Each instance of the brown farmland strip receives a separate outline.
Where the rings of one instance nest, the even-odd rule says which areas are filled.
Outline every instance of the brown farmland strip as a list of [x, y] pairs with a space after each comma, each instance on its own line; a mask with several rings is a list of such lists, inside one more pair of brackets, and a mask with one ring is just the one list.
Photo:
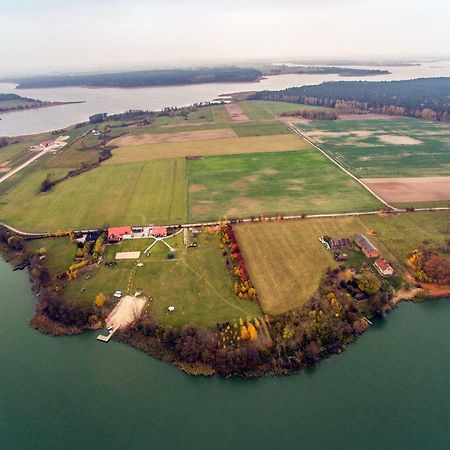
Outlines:
[[235, 133], [232, 129], [227, 128], [223, 129], [203, 130], [189, 131], [185, 131], [173, 133], [158, 133], [146, 134], [130, 135], [124, 136], [114, 139], [110, 142], [112, 145], [123, 146], [127, 146], [158, 143], [169, 142], [183, 142], [197, 140], [206, 140], [224, 138], [230, 138], [237, 137]]

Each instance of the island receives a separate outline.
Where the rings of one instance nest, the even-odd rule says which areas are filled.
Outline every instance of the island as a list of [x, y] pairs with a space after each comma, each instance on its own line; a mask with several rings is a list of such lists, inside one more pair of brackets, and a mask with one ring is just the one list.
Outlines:
[[5, 80], [11, 82], [18, 83], [18, 89], [78, 86], [87, 87], [118, 87], [125, 88], [155, 86], [166, 86], [232, 82], [236, 83], [249, 82], [258, 82], [265, 76], [270, 76], [288, 74], [337, 74], [341, 76], [368, 76], [388, 74], [388, 70], [368, 69], [361, 69], [323, 66], [315, 67], [304, 66], [298, 67], [262, 65], [254, 67], [225, 67], [149, 70], [103, 73], [32, 76]]
[[15, 157], [19, 163], [37, 152], [42, 156], [0, 183], [0, 249], [16, 270], [27, 269], [38, 305], [30, 324], [44, 333], [57, 335], [96, 330], [100, 346], [113, 339], [124, 342], [180, 368], [188, 374], [251, 377], [292, 374], [313, 366], [331, 355], [342, 352], [377, 320], [386, 320], [401, 300], [423, 301], [450, 295], [450, 164], [447, 144], [450, 131], [449, 123], [389, 115], [337, 116], [333, 107], [289, 102], [284, 98], [195, 105], [158, 111], [132, 111], [111, 115], [99, 113], [83, 123], [45, 135], [25, 137], [0, 149], [0, 165], [7, 174]]

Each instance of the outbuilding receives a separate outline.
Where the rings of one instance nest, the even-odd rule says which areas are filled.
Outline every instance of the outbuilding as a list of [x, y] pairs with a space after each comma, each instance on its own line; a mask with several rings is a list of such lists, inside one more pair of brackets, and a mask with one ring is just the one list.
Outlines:
[[362, 250], [366, 257], [371, 258], [376, 258], [380, 256], [378, 250], [366, 236], [362, 234], [357, 234], [355, 240], [356, 243], [361, 250]]
[[393, 276], [394, 274], [394, 270], [392, 266], [384, 259], [380, 257], [376, 260], [375, 264], [374, 264], [377, 270], [384, 276]]

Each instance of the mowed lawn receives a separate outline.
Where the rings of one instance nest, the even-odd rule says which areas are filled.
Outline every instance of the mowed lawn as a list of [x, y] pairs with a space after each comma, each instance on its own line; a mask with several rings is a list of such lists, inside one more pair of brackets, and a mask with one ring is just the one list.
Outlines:
[[249, 153], [271, 152], [310, 148], [309, 144], [292, 134], [283, 134], [281, 135], [259, 136], [214, 139], [206, 140], [195, 140], [184, 142], [170, 142], [125, 146], [113, 150], [113, 157], [103, 164], [110, 165], [140, 161], [144, 161], [175, 158], [182, 158], [190, 156], [200, 157], [204, 156]]
[[[49, 171], [41, 169], [32, 172], [28, 177], [8, 191], [0, 200], [0, 220], [4, 221], [25, 230], [38, 231], [92, 227], [105, 227], [111, 225], [121, 225], [163, 223], [179, 223], [186, 220], [187, 198], [186, 163], [185, 159], [175, 159], [140, 163], [103, 166], [76, 177], [66, 180], [47, 193], [39, 194], [40, 185]], [[66, 172], [59, 169], [59, 175]]]
[[[188, 324], [213, 326], [217, 323], [243, 318], [260, 316], [261, 312], [258, 303], [238, 299], [234, 293], [231, 279], [226, 269], [225, 260], [220, 251], [220, 242], [217, 235], [202, 234], [198, 240], [198, 248], [184, 248], [182, 233], [168, 241], [176, 249], [176, 257], [173, 261], [167, 258], [168, 249], [160, 243], [153, 247], [151, 257], [141, 255], [142, 267], [136, 267], [136, 261], [119, 261], [116, 268], [107, 268], [103, 265], [91, 273], [91, 278], [86, 281], [83, 277], [69, 283], [65, 296], [66, 301], [92, 303], [99, 291], [111, 296], [116, 289], [132, 295], [139, 289], [151, 299], [146, 308], [157, 320], [167, 325], [178, 327]], [[149, 245], [149, 240], [126, 241], [119, 245], [106, 246], [105, 260], [113, 260], [116, 252], [143, 250]], [[172, 305], [176, 308], [174, 312], [169, 314], [167, 308]]]
[[378, 201], [361, 186], [342, 172], [316, 150], [306, 150], [277, 153], [264, 153], [240, 155], [218, 156], [188, 161], [189, 193], [189, 220], [194, 221], [217, 220], [223, 218], [241, 218], [260, 215], [336, 213], [375, 210], [381, 207]]
[[360, 178], [393, 177], [450, 176], [450, 125], [446, 124], [409, 118], [397, 118], [388, 120], [363, 120], [312, 121], [308, 124], [296, 124], [296, 126], [317, 142], [323, 150], [327, 151]]

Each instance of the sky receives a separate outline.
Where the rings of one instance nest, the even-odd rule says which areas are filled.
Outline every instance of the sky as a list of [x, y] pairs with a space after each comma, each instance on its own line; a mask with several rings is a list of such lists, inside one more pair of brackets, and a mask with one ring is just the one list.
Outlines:
[[360, 59], [402, 59], [450, 57], [450, 1], [444, 0], [173, 0], [0, 0], [0, 75], [126, 69], [251, 62], [260, 60], [285, 61], [289, 60]]

